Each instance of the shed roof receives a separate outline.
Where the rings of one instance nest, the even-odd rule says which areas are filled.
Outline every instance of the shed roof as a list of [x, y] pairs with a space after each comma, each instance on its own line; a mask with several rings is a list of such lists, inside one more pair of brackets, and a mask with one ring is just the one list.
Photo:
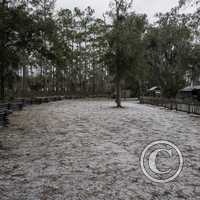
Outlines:
[[195, 90], [200, 90], [200, 85], [196, 86], [192, 86], [194, 87], [190, 86], [189, 86], [180, 90], [182, 92], [191, 92]]
[[160, 88], [156, 86], [153, 87], [148, 90], [151, 91], [160, 90]]

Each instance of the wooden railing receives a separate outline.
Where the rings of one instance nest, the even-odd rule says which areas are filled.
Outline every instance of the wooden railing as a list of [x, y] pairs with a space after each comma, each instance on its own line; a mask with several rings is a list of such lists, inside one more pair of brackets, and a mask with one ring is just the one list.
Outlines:
[[36, 104], [41, 104], [50, 102], [59, 101], [66, 99], [76, 99], [83, 98], [80, 96], [49, 96], [45, 97], [41, 97], [27, 98], [15, 99], [14, 101], [10, 102], [6, 102], [0, 103], [0, 128], [3, 127], [8, 126], [9, 122], [9, 120], [8, 116], [13, 112], [17, 111], [21, 111], [24, 107]]
[[156, 98], [153, 97], [140, 97], [140, 103], [143, 104], [148, 104], [158, 106], [164, 107], [171, 110], [181, 111], [184, 112], [196, 114], [200, 115], [200, 102], [193, 102], [181, 100], [175, 99]]

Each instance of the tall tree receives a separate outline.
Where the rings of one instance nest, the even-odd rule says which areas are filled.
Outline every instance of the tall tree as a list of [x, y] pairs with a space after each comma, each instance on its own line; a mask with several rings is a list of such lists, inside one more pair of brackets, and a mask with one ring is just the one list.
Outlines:
[[178, 90], [184, 86], [184, 78], [185, 72], [189, 65], [189, 54], [191, 47], [191, 34], [190, 29], [186, 25], [189, 19], [184, 15], [180, 15], [173, 11], [168, 13], [159, 15], [159, 19], [156, 27], [151, 27], [148, 31], [145, 37], [146, 51], [146, 60], [150, 68], [150, 79], [152, 83], [161, 86], [163, 95], [167, 97], [175, 97]]
[[125, 37], [122, 33], [124, 29], [123, 28], [124, 22], [128, 14], [128, 10], [132, 5], [132, 1], [120, 0], [114, 0], [114, 2], [110, 4], [111, 8], [110, 15], [111, 16], [113, 21], [113, 25], [111, 33], [111, 38], [109, 42], [111, 50], [110, 55], [114, 61], [114, 66], [110, 66], [115, 74], [116, 92], [116, 103], [118, 108], [122, 108], [121, 101], [121, 87], [122, 75], [125, 71], [124, 62], [125, 51], [124, 50], [124, 41]]
[[18, 1], [17, 3], [14, 1], [7, 1], [5, 0], [0, 3], [0, 11], [1, 15], [0, 20], [0, 65], [1, 74], [0, 72], [1, 88], [1, 95], [0, 93], [1, 98], [5, 98], [5, 84], [8, 78], [12, 75], [17, 75], [16, 73], [20, 63], [23, 61], [23, 53], [27, 50], [31, 48], [31, 44], [32, 40], [34, 26], [35, 24], [32, 18], [26, 9], [26, 4], [24, 4], [24, 1]]
[[144, 34], [146, 21], [145, 19], [145, 15], [137, 15], [133, 13], [129, 13], [128, 11], [132, 4], [132, 1], [119, 0], [115, 0], [113, 4], [111, 4], [112, 8], [110, 15], [113, 20], [113, 24], [112, 24], [110, 33], [108, 35], [108, 42], [110, 47], [107, 56], [111, 72], [114, 75], [116, 91], [116, 103], [118, 108], [122, 107], [121, 102], [121, 90], [122, 80], [128, 77], [128, 74], [137, 72], [133, 69], [136, 69], [139, 65], [139, 58], [142, 53], [141, 49], [142, 47], [142, 35]]

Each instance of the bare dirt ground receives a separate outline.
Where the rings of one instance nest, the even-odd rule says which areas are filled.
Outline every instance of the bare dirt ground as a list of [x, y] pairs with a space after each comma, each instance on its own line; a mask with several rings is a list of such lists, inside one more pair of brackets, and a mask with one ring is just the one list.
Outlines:
[[[65, 101], [29, 107], [23, 111], [14, 113], [10, 118], [11, 124], [9, 128], [0, 130], [0, 142], [1, 140], [4, 148], [0, 148], [0, 200], [200, 200], [200, 117], [179, 112], [165, 110], [161, 108], [144, 105], [129, 101], [123, 104], [127, 107], [119, 110], [112, 108], [113, 102], [103, 100], [99, 101], [79, 100], [74, 101]], [[179, 147], [183, 154], [184, 158], [184, 167], [182, 172], [179, 177], [172, 182], [165, 184], [161, 184], [153, 183], [145, 177], [140, 167], [139, 159], [142, 151], [151, 141], [160, 140], [171, 140]]]

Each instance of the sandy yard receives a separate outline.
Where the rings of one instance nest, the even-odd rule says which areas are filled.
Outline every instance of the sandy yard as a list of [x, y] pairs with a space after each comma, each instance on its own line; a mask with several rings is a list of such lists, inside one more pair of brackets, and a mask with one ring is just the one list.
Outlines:
[[[114, 103], [106, 100], [70, 100], [29, 107], [23, 111], [14, 113], [10, 117], [11, 125], [6, 129], [0, 129], [0, 142], [1, 140], [4, 148], [0, 148], [0, 200], [200, 200], [200, 117], [184, 113], [166, 110], [162, 108], [143, 105], [133, 101], [128, 101], [124, 103], [125, 109], [113, 109]], [[168, 140], [173, 142], [179, 147], [183, 154], [184, 160], [184, 167], [182, 172], [179, 177], [172, 182], [165, 184], [160, 184], [154, 183], [145, 177], [140, 167], [140, 155], [144, 148], [151, 142], [156, 140]]]

